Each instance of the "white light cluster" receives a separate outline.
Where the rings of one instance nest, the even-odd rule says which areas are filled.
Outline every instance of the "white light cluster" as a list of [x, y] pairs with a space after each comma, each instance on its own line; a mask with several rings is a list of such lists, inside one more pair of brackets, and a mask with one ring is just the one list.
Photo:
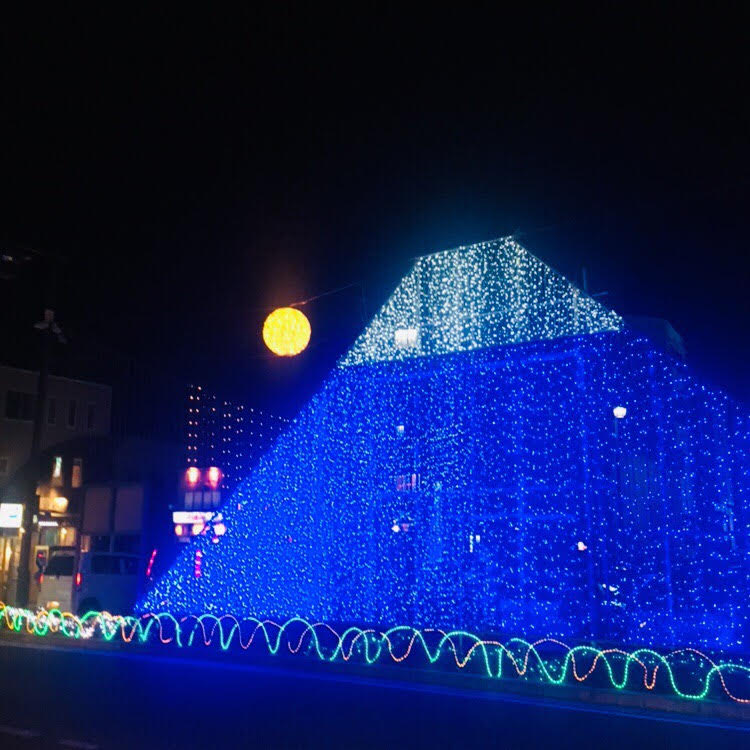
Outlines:
[[623, 322], [620, 316], [585, 294], [509, 237], [432, 254], [419, 259], [383, 307], [340, 362], [340, 366], [452, 353], [509, 344], [622, 329]]

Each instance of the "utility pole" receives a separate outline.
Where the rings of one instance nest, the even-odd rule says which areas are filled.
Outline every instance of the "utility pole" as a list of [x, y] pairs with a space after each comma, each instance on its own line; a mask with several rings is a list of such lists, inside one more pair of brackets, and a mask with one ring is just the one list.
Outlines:
[[43, 334], [41, 362], [37, 388], [31, 448], [30, 452], [31, 480], [26, 490], [22, 527], [24, 531], [21, 542], [20, 557], [17, 580], [17, 601], [20, 606], [29, 606], [31, 549], [33, 531], [39, 512], [39, 497], [37, 493], [37, 485], [42, 473], [41, 458], [40, 454], [44, 421], [46, 410], [48, 377], [53, 343], [56, 339], [60, 343], [65, 343], [65, 339], [59, 326], [55, 321], [53, 309], [44, 309], [44, 319], [33, 326]]
[[[38, 483], [41, 476], [41, 459], [40, 455], [47, 402], [47, 388], [52, 348], [55, 340], [65, 344], [65, 339], [55, 319], [53, 307], [57, 288], [58, 264], [68, 259], [64, 256], [23, 247], [21, 259], [28, 262], [34, 257], [42, 259], [47, 265], [46, 273], [47, 279], [45, 298], [50, 307], [44, 310], [44, 319], [33, 326], [43, 334], [40, 368], [38, 379], [29, 465], [30, 471], [29, 480], [25, 487], [24, 508], [22, 523], [23, 532], [21, 541], [19, 567], [17, 573], [16, 600], [20, 606], [28, 606], [30, 589], [30, 571], [32, 538], [39, 511]], [[17, 262], [17, 253], [3, 252], [2, 259]]]

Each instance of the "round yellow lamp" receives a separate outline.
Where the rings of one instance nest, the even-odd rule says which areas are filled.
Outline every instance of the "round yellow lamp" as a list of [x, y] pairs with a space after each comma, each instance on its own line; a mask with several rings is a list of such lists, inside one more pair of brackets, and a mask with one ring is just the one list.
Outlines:
[[311, 335], [311, 326], [306, 316], [297, 308], [283, 307], [275, 310], [267, 316], [263, 326], [263, 338], [266, 345], [272, 352], [279, 356], [295, 356], [302, 352], [308, 345]]

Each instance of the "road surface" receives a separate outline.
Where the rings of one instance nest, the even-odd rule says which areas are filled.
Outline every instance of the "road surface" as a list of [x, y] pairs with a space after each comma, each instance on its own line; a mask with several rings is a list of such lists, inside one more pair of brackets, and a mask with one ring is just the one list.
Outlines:
[[393, 682], [393, 670], [386, 677], [374, 670], [370, 678], [290, 668], [286, 662], [280, 666], [256, 665], [242, 657], [230, 663], [164, 656], [132, 649], [104, 651], [12, 643], [5, 639], [0, 644], [2, 687], [0, 694], [0, 748], [247, 748], [306, 747], [343, 748], [479, 748], [592, 748], [640, 750], [647, 748], [750, 748], [750, 732], [741, 727], [644, 716], [625, 711], [551, 705], [543, 700], [425, 685]]

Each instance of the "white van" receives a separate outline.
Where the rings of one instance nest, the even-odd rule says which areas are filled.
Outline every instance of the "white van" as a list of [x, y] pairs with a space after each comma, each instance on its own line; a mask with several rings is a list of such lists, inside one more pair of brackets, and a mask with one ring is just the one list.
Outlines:
[[47, 609], [57, 608], [63, 611], [72, 611], [74, 576], [76, 565], [77, 551], [75, 547], [51, 547], [50, 552], [50, 557], [39, 579], [40, 589], [37, 599], [38, 604]]
[[134, 554], [103, 552], [89, 552], [81, 554], [79, 564], [75, 566], [75, 551], [59, 550], [51, 551], [49, 561], [42, 576], [39, 603], [47, 608], [56, 607], [62, 610], [83, 614], [92, 610], [98, 611], [105, 610], [115, 614], [130, 614], [140, 592], [143, 579], [143, 566], [141, 558]]
[[139, 594], [144, 578], [144, 568], [141, 558], [134, 554], [101, 552], [91, 552], [82, 554], [79, 568], [74, 585], [77, 610], [80, 615], [92, 610], [98, 611], [106, 610], [114, 614], [131, 614]]

